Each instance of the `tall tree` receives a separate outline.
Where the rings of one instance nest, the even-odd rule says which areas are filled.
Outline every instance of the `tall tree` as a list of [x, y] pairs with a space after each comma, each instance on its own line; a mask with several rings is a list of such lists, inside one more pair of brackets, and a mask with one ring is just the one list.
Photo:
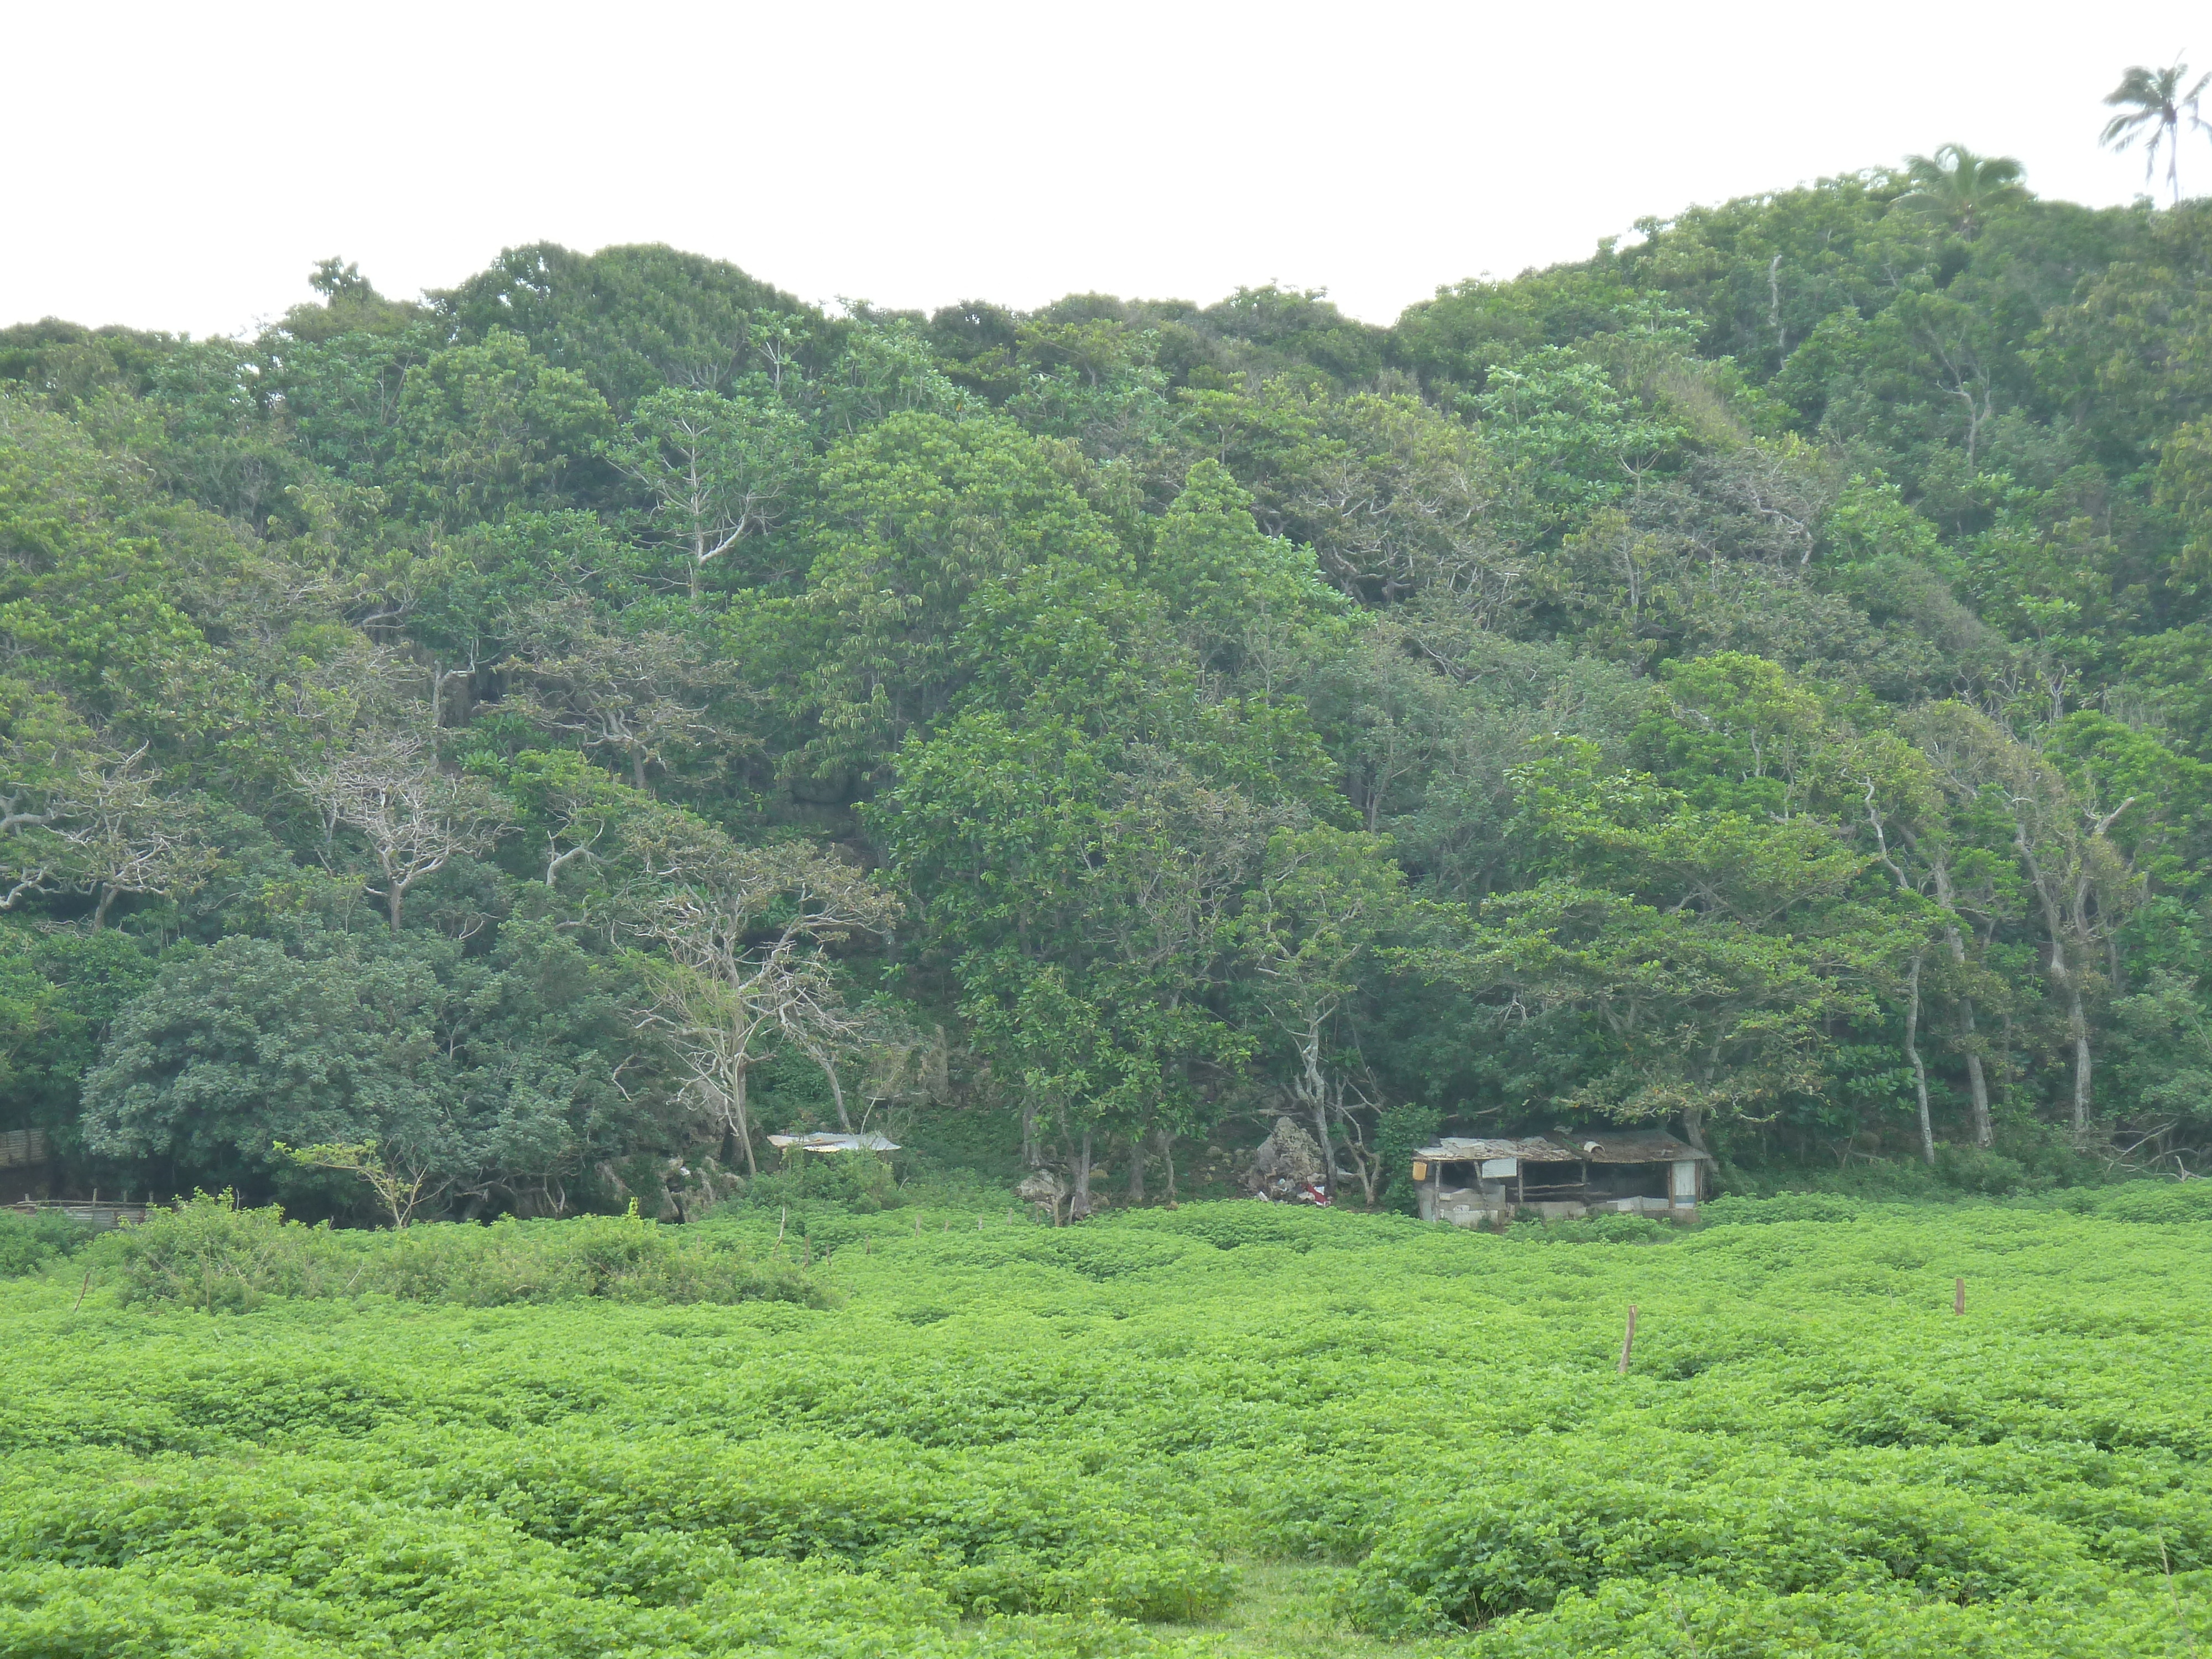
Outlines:
[[655, 533], [681, 553], [689, 596], [696, 599], [708, 568], [750, 538], [767, 536], [783, 518], [811, 450], [806, 423], [775, 398], [726, 397], [693, 387], [667, 387], [644, 397], [607, 450], [614, 465], [652, 497], [651, 522]]
[[2154, 174], [2160, 146], [2166, 150], [2169, 185], [2174, 204], [2180, 202], [2178, 161], [2179, 134], [2185, 124], [2200, 130], [2207, 125], [2198, 112], [2199, 99], [2212, 78], [2210, 72], [2185, 85], [2189, 66], [2179, 62], [2159, 69], [2132, 65], [2104, 102], [2124, 111], [2109, 120], [2101, 135], [2101, 143], [2121, 151], [2140, 140], [2145, 144], [2147, 182]]
[[752, 1175], [757, 1170], [750, 1105], [750, 1074], [787, 1042], [814, 1059], [836, 1086], [836, 1063], [863, 1024], [842, 999], [831, 953], [837, 947], [888, 933], [901, 912], [897, 900], [871, 876], [805, 842], [740, 849], [695, 823], [665, 813], [634, 837], [642, 866], [655, 884], [641, 895], [630, 930], [655, 951], [641, 963], [652, 995], [640, 1022], [664, 1036], [678, 1059], [689, 1091]]
[[1908, 156], [1905, 173], [1911, 186], [1901, 199], [1933, 213], [1966, 240], [1972, 241], [1994, 209], [2026, 199], [2022, 166], [2013, 158], [1981, 156], [1956, 143], [1942, 145], [1932, 156]]
[[391, 931], [400, 931], [405, 896], [418, 882], [442, 869], [461, 854], [489, 850], [511, 816], [511, 807], [476, 780], [444, 772], [422, 741], [411, 735], [371, 734], [322, 763], [301, 768], [294, 774], [296, 785], [323, 816], [327, 845], [341, 827], [354, 831], [365, 843], [383, 885], [368, 890], [385, 901]]
[[[1293, 1061], [1285, 1093], [1313, 1125], [1332, 1187], [1340, 1176], [1339, 1149], [1363, 1150], [1366, 1138], [1353, 1128], [1358, 1106], [1376, 1104], [1360, 1098], [1332, 1048], [1345, 1047], [1338, 1022], [1358, 991], [1372, 951], [1390, 930], [1402, 902], [1403, 874], [1389, 858], [1387, 841], [1326, 826], [1279, 830], [1268, 842], [1259, 880], [1245, 896], [1240, 931], [1261, 1003]], [[1371, 1203], [1376, 1172], [1363, 1160], [1362, 1178]]]
[[2111, 831], [2137, 802], [2131, 795], [2110, 806], [2075, 787], [2049, 758], [1976, 711], [1952, 703], [1923, 715], [1916, 735], [1943, 785], [1962, 805], [1980, 799], [2001, 808], [2009, 838], [2043, 924], [2045, 976], [2064, 1004], [2067, 1039], [2074, 1060], [2069, 1115], [2076, 1135], [2087, 1133], [2091, 1121], [2094, 1065], [2092, 1005], [2095, 994], [2109, 986], [2097, 967], [2100, 956], [2110, 960], [2118, 927], [2140, 896], [2138, 878]]

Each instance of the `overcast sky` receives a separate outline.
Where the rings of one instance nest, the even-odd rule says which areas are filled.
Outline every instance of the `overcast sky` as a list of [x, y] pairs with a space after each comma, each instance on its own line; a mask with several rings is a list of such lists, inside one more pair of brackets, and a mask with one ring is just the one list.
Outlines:
[[[2162, 63], [2191, 48], [2212, 69], [2212, 13], [2158, 0], [2122, 7], [1865, 3], [1836, 9], [1775, 3], [1152, 4], [633, 4], [121, 5], [9, 0], [0, 10], [7, 92], [0, 99], [0, 325], [46, 315], [205, 333], [247, 330], [303, 297], [311, 264], [337, 252], [396, 295], [453, 283], [517, 242], [665, 242], [728, 259], [805, 299], [927, 307], [975, 296], [1026, 307], [1073, 289], [1212, 301], [1243, 283], [1326, 288], [1352, 313], [1383, 322], [1442, 283], [1581, 256], [1639, 217], [1881, 163], [1950, 141], [2021, 159], [2044, 195], [2123, 203], [2144, 190], [2142, 160], [2100, 152], [2101, 99], [2130, 63]], [[2198, 133], [2184, 147], [2185, 187], [2212, 191], [2212, 141]]]

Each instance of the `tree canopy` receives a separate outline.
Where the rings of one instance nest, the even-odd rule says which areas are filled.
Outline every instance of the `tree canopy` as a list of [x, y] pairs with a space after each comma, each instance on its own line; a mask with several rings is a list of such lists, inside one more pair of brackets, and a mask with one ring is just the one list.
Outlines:
[[2196, 1169], [2211, 1143], [2212, 781], [2212, 372], [2205, 353], [2212, 204], [2180, 198], [2172, 155], [2202, 90], [2179, 67], [2129, 72], [2106, 139], [2164, 154], [2175, 203], [2099, 210], [2036, 197], [2016, 163], [1948, 143], [1905, 162], [1652, 220], [1579, 263], [1441, 288], [1386, 329], [1272, 285], [1210, 305], [1079, 294], [1040, 307], [824, 313], [729, 265], [659, 247], [514, 249], [454, 289], [401, 301], [338, 258], [310, 275], [311, 298], [253, 337], [201, 341], [47, 320], [0, 331], [0, 1122], [49, 1130], [74, 1178], [113, 1188], [233, 1184], [341, 1210], [359, 1188], [279, 1147], [336, 1150], [404, 1175], [416, 1205], [460, 1214], [611, 1206], [756, 1169], [767, 1132], [876, 1123], [999, 1166], [1060, 1165], [1081, 1206], [1175, 1191], [1179, 1159], [1295, 1115], [1344, 1189], [1384, 1200], [1408, 1133], [1666, 1122], [1738, 1165], [1896, 1155], [2049, 1172], [2130, 1162]]

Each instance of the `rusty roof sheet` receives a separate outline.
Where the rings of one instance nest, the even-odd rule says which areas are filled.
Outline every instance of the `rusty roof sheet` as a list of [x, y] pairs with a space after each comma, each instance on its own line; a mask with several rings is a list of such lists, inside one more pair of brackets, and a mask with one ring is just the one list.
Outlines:
[[1665, 1132], [1655, 1130], [1626, 1131], [1609, 1130], [1577, 1132], [1562, 1139], [1578, 1150], [1577, 1154], [1592, 1163], [1615, 1164], [1690, 1161], [1712, 1161], [1710, 1154], [1700, 1152]]
[[1609, 1130], [1579, 1132], [1562, 1137], [1498, 1138], [1442, 1138], [1436, 1144], [1419, 1149], [1416, 1157], [1445, 1162], [1512, 1158], [1528, 1163], [1584, 1162], [1600, 1164], [1626, 1164], [1711, 1160], [1710, 1157], [1661, 1130]]
[[1518, 1139], [1498, 1138], [1469, 1139], [1445, 1137], [1431, 1146], [1422, 1148], [1416, 1156], [1443, 1161], [1512, 1158], [1530, 1162], [1578, 1162], [1583, 1154], [1545, 1137]]

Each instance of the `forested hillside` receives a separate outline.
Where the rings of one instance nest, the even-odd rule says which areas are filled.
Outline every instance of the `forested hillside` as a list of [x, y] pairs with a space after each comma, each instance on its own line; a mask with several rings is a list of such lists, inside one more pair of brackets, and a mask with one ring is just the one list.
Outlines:
[[47, 1129], [74, 1188], [270, 1193], [312, 1213], [354, 1205], [356, 1183], [279, 1147], [365, 1147], [447, 1214], [550, 1213], [726, 1190], [786, 1128], [884, 1127], [958, 1161], [1056, 1165], [1085, 1199], [1161, 1199], [1203, 1158], [1289, 1110], [1325, 1138], [1352, 1201], [1387, 1202], [1402, 1153], [1432, 1133], [1663, 1122], [1744, 1170], [1887, 1157], [1988, 1188], [2128, 1166], [2194, 1170], [2212, 1123], [2212, 202], [2100, 211], [2039, 199], [1954, 157], [1951, 172], [1872, 173], [1681, 215], [1578, 264], [1443, 289], [1386, 330], [1273, 287], [1205, 305], [1075, 295], [1042, 309], [825, 314], [730, 266], [659, 247], [517, 248], [455, 289], [402, 301], [334, 258], [305, 302], [255, 338], [198, 340], [46, 320], [0, 332], [1, 1127]]

